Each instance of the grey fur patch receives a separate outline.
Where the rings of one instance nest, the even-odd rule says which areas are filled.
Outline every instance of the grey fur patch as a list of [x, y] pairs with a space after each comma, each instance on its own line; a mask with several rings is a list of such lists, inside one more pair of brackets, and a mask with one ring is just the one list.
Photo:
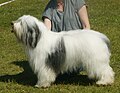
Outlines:
[[24, 38], [24, 42], [25, 44], [30, 46], [31, 48], [35, 48], [41, 36], [41, 34], [37, 25], [36, 24], [31, 26], [29, 26], [26, 22], [26, 26], [28, 26], [25, 28], [28, 28], [23, 30], [28, 30], [23, 32], [26, 34], [21, 37]]
[[60, 72], [60, 70], [65, 61], [66, 55], [65, 45], [64, 42], [63, 37], [58, 43], [56, 47], [55, 46], [55, 51], [53, 53], [49, 54], [48, 53], [48, 57], [46, 61], [46, 65], [54, 70], [56, 74], [59, 74]]

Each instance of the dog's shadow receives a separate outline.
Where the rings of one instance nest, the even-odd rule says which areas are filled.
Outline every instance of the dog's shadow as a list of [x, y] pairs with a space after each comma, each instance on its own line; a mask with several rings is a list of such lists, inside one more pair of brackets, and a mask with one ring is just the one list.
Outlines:
[[[17, 62], [12, 62], [12, 64], [16, 65], [22, 68], [23, 68], [24, 71], [18, 74], [12, 75], [6, 75], [0, 76], [0, 82], [11, 82], [13, 81], [18, 83], [19, 84], [33, 86], [35, 85], [37, 81], [37, 77], [36, 76], [31, 69], [27, 61], [20, 61], [22, 62], [15, 61]], [[67, 84], [65, 85], [69, 84], [76, 85], [80, 85], [87, 86], [93, 84], [94, 82], [93, 80], [89, 80], [87, 76], [88, 75], [73, 74], [74, 73], [70, 74], [66, 74], [68, 73], [61, 75], [58, 76], [55, 82], [56, 85], [63, 84]]]
[[23, 72], [17, 73], [19, 74], [11, 75], [6, 75], [0, 76], [0, 82], [13, 82], [11, 81], [16, 82], [20, 84], [33, 86], [37, 81], [37, 79], [33, 72], [32, 71], [32, 70], [29, 65], [27, 61], [15, 61], [13, 62], [9, 64], [11, 64], [19, 66], [21, 68], [23, 68]]

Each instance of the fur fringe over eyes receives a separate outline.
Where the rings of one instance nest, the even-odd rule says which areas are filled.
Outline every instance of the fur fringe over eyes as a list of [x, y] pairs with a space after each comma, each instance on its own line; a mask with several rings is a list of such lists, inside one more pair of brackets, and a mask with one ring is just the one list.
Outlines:
[[103, 34], [92, 30], [79, 30], [81, 29], [76, 30], [72, 30], [67, 32], [66, 31], [58, 32], [60, 33], [49, 31], [47, 29], [43, 22], [40, 21], [36, 18], [32, 16], [28, 15], [24, 15], [17, 20], [13, 22], [12, 21], [12, 25], [13, 31], [17, 38], [25, 45], [29, 61], [29, 63], [34, 72], [37, 76], [38, 80], [36, 84], [36, 87], [49, 87], [55, 80], [58, 74], [66, 72], [70, 72], [78, 70], [81, 66], [87, 73], [90, 79], [94, 79], [96, 80], [96, 84], [101, 85], [109, 85], [113, 83], [114, 81], [114, 72], [110, 66], [109, 64], [110, 60], [110, 55], [111, 55], [109, 47], [110, 47], [110, 42], [108, 38]]
[[[14, 21], [14, 23], [13, 24], [17, 26], [18, 25], [24, 28], [20, 28], [18, 29], [22, 31], [20, 32], [15, 32], [19, 40], [26, 45], [32, 47], [30, 48], [35, 48], [38, 42], [41, 35], [40, 30], [39, 32], [39, 28], [36, 23], [31, 24], [31, 22], [28, 22], [31, 21], [31, 20], [28, 21], [24, 20], [18, 19], [20, 20]], [[15, 27], [14, 29], [16, 29]], [[20, 24], [17, 24], [18, 23]], [[13, 31], [14, 33], [14, 30]]]

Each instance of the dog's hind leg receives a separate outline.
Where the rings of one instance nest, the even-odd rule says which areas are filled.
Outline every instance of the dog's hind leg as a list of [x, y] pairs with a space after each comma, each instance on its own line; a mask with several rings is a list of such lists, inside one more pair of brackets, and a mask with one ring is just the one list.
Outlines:
[[110, 84], [114, 83], [114, 73], [111, 67], [109, 65], [107, 66], [103, 69], [102, 68], [100, 72], [102, 73], [98, 73], [98, 79], [97, 77], [98, 81], [95, 83], [98, 85], [112, 85]]
[[36, 83], [35, 87], [40, 87], [45, 88], [50, 86], [52, 82], [53, 83], [54, 82], [56, 78], [56, 74], [54, 73], [55, 72], [50, 69], [45, 69], [43, 70], [39, 72], [38, 72], [37, 76], [38, 78], [37, 85]]
[[88, 73], [88, 77], [91, 79], [93, 79], [97, 80], [96, 84], [99, 85], [112, 85], [110, 84], [114, 83], [114, 73], [112, 69], [109, 65], [110, 64], [100, 64], [96, 67], [92, 66], [91, 68], [93, 69], [89, 69]]
[[108, 50], [109, 49], [103, 48], [98, 48], [100, 49], [93, 52], [95, 52], [94, 55], [90, 56], [89, 61], [88, 59], [86, 63], [88, 64], [85, 64], [86, 70], [88, 74], [89, 79], [90, 78], [95, 79], [97, 80], [96, 84], [99, 85], [112, 85], [110, 84], [114, 83], [114, 72], [112, 68], [111, 68], [109, 64], [110, 62], [110, 54]]

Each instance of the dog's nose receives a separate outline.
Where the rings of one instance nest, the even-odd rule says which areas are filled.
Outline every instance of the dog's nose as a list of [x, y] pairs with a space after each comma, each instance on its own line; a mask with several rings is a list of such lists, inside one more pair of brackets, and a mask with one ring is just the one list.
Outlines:
[[12, 33], [15, 31], [11, 30], [11, 34]]
[[12, 21], [11, 23], [12, 27], [14, 24]]

